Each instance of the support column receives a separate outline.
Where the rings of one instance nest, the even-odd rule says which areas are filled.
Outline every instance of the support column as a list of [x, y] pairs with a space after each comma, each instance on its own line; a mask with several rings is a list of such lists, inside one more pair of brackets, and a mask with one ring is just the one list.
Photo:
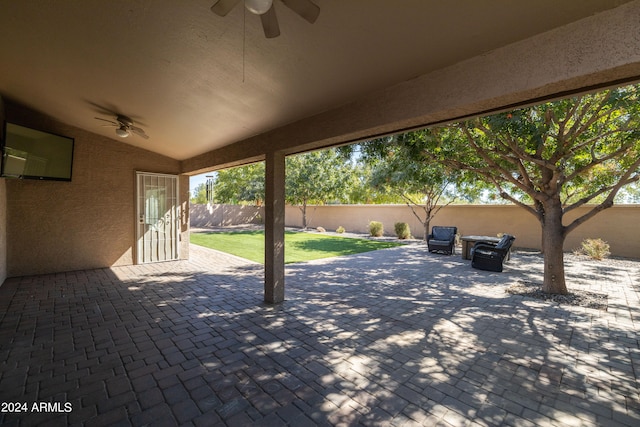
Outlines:
[[284, 228], [285, 206], [285, 157], [283, 152], [266, 153], [265, 194], [265, 268], [264, 301], [268, 303], [278, 303], [284, 301]]

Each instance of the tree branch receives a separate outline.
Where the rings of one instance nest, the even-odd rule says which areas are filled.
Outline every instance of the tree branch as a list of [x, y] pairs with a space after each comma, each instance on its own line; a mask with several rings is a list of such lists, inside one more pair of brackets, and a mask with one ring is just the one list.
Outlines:
[[[580, 135], [586, 131], [589, 127], [602, 118], [611, 114], [611, 110], [601, 115], [601, 112], [609, 100], [611, 93], [609, 90], [599, 103], [597, 107], [593, 109], [594, 102], [590, 102], [583, 105], [581, 111], [576, 119], [575, 123], [566, 135], [568, 139], [573, 139], [575, 136]], [[580, 127], [580, 123], [587, 113], [591, 113], [591, 117]], [[579, 102], [575, 103], [579, 105]]]
[[430, 220], [431, 217], [427, 207], [423, 206], [421, 206], [425, 212], [425, 220], [422, 220], [422, 219], [419, 215], [414, 208], [414, 205], [418, 206], [417, 205], [407, 197], [403, 194], [400, 196], [410, 201], [404, 203], [409, 207], [413, 214], [420, 222], [424, 224], [425, 222]]
[[508, 200], [518, 206], [524, 209], [533, 215], [540, 220], [540, 216], [538, 211], [529, 205], [526, 204], [516, 199], [507, 193], [501, 190], [500, 195], [500, 196], [506, 200]]
[[567, 153], [567, 157], [575, 154], [579, 151], [586, 148], [591, 145], [591, 150], [592, 157], [596, 157], [593, 151], [596, 145], [592, 145], [599, 140], [618, 134], [631, 131], [632, 129], [626, 127], [623, 129], [617, 129], [606, 132], [593, 137], [576, 145]]
[[596, 206], [592, 209], [583, 215], [577, 218], [564, 228], [563, 232], [564, 236], [568, 235], [569, 233], [583, 223], [596, 215], [600, 212], [604, 210], [613, 206], [613, 201], [608, 199]]
[[[616, 185], [613, 187], [605, 200], [585, 214], [577, 218], [564, 229], [565, 236], [577, 227], [603, 210], [613, 206], [615, 197], [621, 188], [625, 185], [640, 180], [640, 176], [636, 172], [636, 171], [640, 165], [640, 157], [634, 163], [618, 181]], [[635, 173], [637, 174], [632, 177], [632, 176], [630, 176]]]
[[[640, 176], [635, 172], [640, 166], [640, 157], [618, 180], [613, 186], [603, 187], [597, 191], [590, 194], [563, 209], [565, 213], [577, 208], [587, 203], [602, 194], [610, 192], [607, 198], [613, 200], [621, 188], [629, 184], [640, 181]], [[630, 176], [635, 173], [637, 174], [634, 176]]]
[[609, 160], [619, 157], [632, 148], [633, 148], [633, 140], [628, 142], [615, 151], [604, 156], [600, 158], [592, 157], [592, 161], [582, 167], [576, 168], [571, 174], [566, 177], [566, 181], [570, 181], [583, 174], [596, 166], [601, 164]]
[[[489, 168], [483, 169], [469, 169], [486, 177], [493, 181], [495, 178], [496, 172], [493, 171], [497, 169], [497, 175], [510, 182], [524, 192], [528, 194], [533, 198], [537, 197], [537, 193], [512, 176], [509, 170], [505, 169], [487, 154], [477, 143], [466, 127], [463, 127], [463, 131], [471, 146], [482, 159], [488, 164]], [[510, 159], [506, 156], [501, 156], [502, 159], [511, 163], [514, 167], [518, 168], [517, 162], [514, 161], [514, 159]], [[466, 166], [459, 162], [458, 166], [461, 167], [466, 168]], [[516, 156], [515, 160], [520, 161]]]

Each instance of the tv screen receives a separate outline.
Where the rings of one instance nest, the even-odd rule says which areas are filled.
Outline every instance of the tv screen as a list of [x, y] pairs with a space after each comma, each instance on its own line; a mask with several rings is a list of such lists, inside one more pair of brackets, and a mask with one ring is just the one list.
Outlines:
[[74, 139], [17, 125], [5, 121], [4, 132], [4, 138], [2, 142], [2, 163], [0, 176], [8, 178], [17, 178], [47, 180], [71, 181]]

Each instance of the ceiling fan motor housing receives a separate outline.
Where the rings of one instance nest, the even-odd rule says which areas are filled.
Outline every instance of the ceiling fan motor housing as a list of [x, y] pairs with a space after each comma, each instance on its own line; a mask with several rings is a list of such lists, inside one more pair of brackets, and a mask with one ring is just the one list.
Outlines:
[[115, 114], [115, 119], [116, 121], [105, 119], [98, 117], [95, 118], [104, 122], [110, 123], [102, 126], [112, 126], [116, 128], [115, 131], [116, 135], [121, 138], [125, 138], [129, 137], [132, 133], [145, 139], [149, 139], [149, 136], [145, 133], [144, 129], [135, 126], [133, 120], [127, 116], [119, 114]]
[[117, 116], [117, 120], [122, 126], [123, 127], [128, 127], [133, 125], [133, 121], [128, 117], [123, 115], [119, 115]]

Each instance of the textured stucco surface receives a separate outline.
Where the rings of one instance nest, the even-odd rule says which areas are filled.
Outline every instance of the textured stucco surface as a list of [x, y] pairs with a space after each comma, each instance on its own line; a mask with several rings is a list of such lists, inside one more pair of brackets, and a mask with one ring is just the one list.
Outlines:
[[[21, 180], [6, 180], [7, 210], [7, 272], [9, 276], [16, 276], [132, 264], [135, 258], [135, 171], [179, 174], [179, 162], [169, 158], [63, 124], [20, 106], [6, 104], [7, 119], [16, 123], [75, 138], [72, 182]], [[188, 258], [188, 209], [183, 209], [181, 257]], [[183, 176], [179, 179], [181, 206], [187, 207], [188, 178]]]
[[0, 285], [3, 283], [7, 276], [7, 253], [6, 210], [6, 187], [4, 179], [0, 179]]
[[193, 228], [201, 228], [221, 226], [228, 226], [253, 223], [260, 224], [264, 217], [264, 207], [244, 205], [228, 205], [216, 204], [212, 205], [196, 204], [190, 204], [190, 226]]
[[[457, 226], [460, 235], [488, 235], [493, 236], [499, 233], [508, 233], [517, 236], [513, 246], [523, 248], [540, 249], [541, 237], [541, 230], [539, 222], [522, 208], [512, 205], [450, 205], [443, 208], [430, 223], [434, 225]], [[585, 238], [601, 238], [610, 244], [612, 255], [636, 258], [640, 258], [640, 229], [637, 225], [640, 209], [638, 205], [613, 206], [603, 211], [577, 228], [567, 236], [564, 249], [568, 251], [578, 248]], [[414, 236], [422, 238], [424, 228], [407, 206], [393, 205], [330, 205], [308, 207], [312, 219], [309, 226], [313, 228], [320, 226], [332, 231], [342, 225], [347, 231], [367, 233], [369, 221], [381, 221], [385, 228], [385, 234], [393, 235], [395, 222], [407, 222]], [[286, 206], [286, 226], [302, 227], [301, 211], [295, 206]], [[565, 224], [588, 211], [591, 207], [581, 207], [565, 215]]]
[[269, 151], [283, 150], [288, 154], [361, 140], [481, 114], [492, 111], [564, 96], [569, 94], [640, 79], [640, 33], [637, 26], [640, 21], [640, 1], [636, 1], [444, 68], [373, 93], [351, 103], [183, 161], [182, 172], [193, 174], [263, 159]]
[[[7, 262], [6, 258], [7, 250], [6, 213], [6, 187], [4, 179], [0, 178], [0, 284], [1, 286], [7, 276]], [[2, 97], [0, 97], [0, 124], [4, 123], [4, 103]], [[2, 131], [0, 131], [0, 138], [3, 138]]]

